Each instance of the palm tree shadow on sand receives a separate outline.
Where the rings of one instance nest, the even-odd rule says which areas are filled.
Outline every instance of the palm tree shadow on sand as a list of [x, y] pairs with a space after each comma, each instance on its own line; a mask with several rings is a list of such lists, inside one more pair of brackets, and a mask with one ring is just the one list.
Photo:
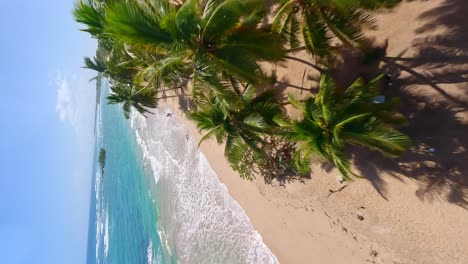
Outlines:
[[[407, 177], [416, 180], [419, 187], [415, 194], [423, 201], [444, 200], [468, 209], [468, 32], [463, 29], [468, 23], [468, 0], [446, 0], [441, 6], [421, 14], [418, 19], [425, 23], [415, 31], [416, 35], [425, 35], [414, 39], [412, 48], [414, 56], [404, 57], [406, 50], [395, 57], [386, 56], [386, 46], [380, 50], [379, 58], [361, 68], [356, 74], [370, 78], [382, 72], [388, 74], [392, 85], [385, 88], [384, 93], [387, 97], [398, 96], [402, 99], [400, 111], [408, 117], [409, 125], [401, 129], [413, 139], [413, 147], [402, 157], [395, 160], [386, 158], [377, 153], [365, 151], [357, 148], [352, 151], [356, 166], [385, 199], [386, 193], [386, 185], [379, 172], [384, 171], [397, 178]], [[349, 54], [343, 56], [343, 61], [338, 66], [354, 64], [345, 61], [357, 59]], [[431, 34], [436, 26], [444, 26], [447, 30], [443, 33]], [[342, 78], [344, 83], [348, 82], [347, 78]]]

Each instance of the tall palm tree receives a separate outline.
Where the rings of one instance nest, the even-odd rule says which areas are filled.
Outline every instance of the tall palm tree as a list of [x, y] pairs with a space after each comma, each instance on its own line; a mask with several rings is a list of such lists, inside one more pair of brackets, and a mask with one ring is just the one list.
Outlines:
[[333, 81], [328, 75], [322, 75], [320, 83], [320, 89], [316, 97], [298, 101], [289, 95], [289, 101], [302, 112], [302, 118], [298, 120], [286, 120], [279, 118], [275, 119], [279, 125], [283, 127], [285, 136], [300, 144], [298, 151], [295, 156], [295, 166], [303, 173], [308, 173], [310, 169], [310, 161], [314, 154], [333, 162], [345, 179], [349, 179], [353, 176], [357, 176], [350, 168], [350, 164], [344, 154], [345, 144], [349, 144], [361, 146], [377, 151], [392, 157], [402, 155], [411, 143], [409, 137], [394, 129], [392, 125], [404, 123], [406, 119], [401, 115], [390, 110], [399, 101], [396, 99], [380, 104], [372, 102], [378, 92], [378, 88], [381, 75], [367, 83], [359, 79], [343, 92], [337, 90]]
[[133, 86], [126, 84], [116, 83], [110, 86], [112, 92], [107, 98], [109, 104], [115, 104], [122, 103], [122, 107], [124, 111], [124, 115], [127, 120], [130, 116], [131, 106], [141, 114], [144, 115], [147, 113], [152, 113], [146, 108], [153, 108], [157, 107], [156, 90], [150, 89], [142, 89], [138, 90]]
[[267, 156], [261, 148], [259, 143], [265, 143], [261, 136], [271, 134], [277, 126], [273, 118], [281, 113], [280, 106], [272, 93], [266, 92], [256, 96], [254, 94], [254, 89], [250, 87], [244, 92], [239, 100], [235, 101], [234, 105], [228, 108], [224, 106], [225, 102], [220, 102], [220, 99], [215, 95], [208, 96], [204, 102], [199, 104], [200, 109], [194, 112], [188, 114], [189, 119], [193, 120], [196, 124], [200, 132], [206, 132], [200, 141], [200, 145], [204, 140], [215, 137], [219, 144], [225, 143], [225, 156], [235, 170], [239, 170], [239, 163], [245, 156], [249, 152], [255, 155], [259, 158], [266, 158]]
[[285, 54], [278, 37], [267, 29], [258, 26], [264, 11], [264, 0], [187, 0], [181, 5], [172, 5], [173, 1], [144, 1], [131, 0], [117, 2], [113, 1], [106, 5], [102, 14], [80, 2], [75, 9], [75, 16], [78, 22], [83, 23], [88, 27], [84, 30], [97, 35], [111, 38], [115, 41], [123, 43], [131, 48], [149, 51], [155, 58], [154, 62], [139, 74], [139, 80], [158, 80], [166, 68], [173, 70], [190, 66], [193, 72], [198, 73], [191, 77], [206, 76], [216, 77], [219, 72], [225, 72], [241, 80], [256, 84], [266, 79], [259, 63], [263, 61], [275, 62], [281, 60]]
[[292, 50], [296, 50], [299, 46], [301, 42], [297, 36], [302, 35], [302, 41], [311, 53], [320, 57], [325, 57], [331, 54], [335, 48], [332, 45], [332, 39], [337, 38], [346, 46], [354, 48], [362, 48], [362, 42], [364, 38], [363, 29], [374, 27], [374, 23], [370, 13], [366, 10], [382, 7], [390, 7], [395, 5], [400, 0], [357, 0], [353, 1], [345, 0], [279, 0], [282, 4], [279, 10], [276, 14], [273, 20], [273, 30], [281, 35], [287, 42]]

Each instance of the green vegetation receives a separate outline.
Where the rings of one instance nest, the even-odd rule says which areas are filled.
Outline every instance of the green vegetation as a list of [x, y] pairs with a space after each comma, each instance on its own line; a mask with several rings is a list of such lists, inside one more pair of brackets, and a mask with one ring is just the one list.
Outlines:
[[378, 104], [373, 102], [373, 98], [378, 95], [378, 85], [381, 77], [376, 78], [367, 83], [359, 79], [343, 92], [339, 93], [332, 79], [327, 75], [322, 75], [318, 94], [314, 97], [299, 101], [290, 96], [289, 101], [302, 112], [302, 118], [298, 120], [283, 120], [278, 117], [277, 121], [284, 129], [284, 135], [293, 141], [301, 143], [301, 147], [297, 151], [294, 158], [294, 165], [303, 174], [309, 173], [311, 156], [315, 154], [332, 161], [346, 179], [357, 175], [351, 171], [349, 162], [345, 157], [343, 150], [345, 143], [354, 144], [378, 151], [390, 156], [399, 156], [410, 146], [411, 142], [407, 136], [393, 129], [392, 125], [402, 124], [407, 120], [398, 113], [390, 112], [394, 105], [398, 103], [397, 99]]
[[[273, 20], [273, 30], [279, 34], [293, 50], [299, 47], [301, 42], [305, 44], [307, 49], [314, 55], [321, 57], [328, 57], [336, 48], [333, 44], [336, 38], [343, 44], [349, 47], [364, 49], [365, 47], [363, 42], [364, 38], [363, 29], [375, 27], [371, 14], [367, 11], [379, 7], [389, 7], [394, 5], [399, 1], [391, 0], [285, 0], [281, 0], [281, 7], [276, 14]], [[297, 37], [302, 35], [302, 41]]]
[[[268, 181], [277, 177], [306, 175], [310, 173], [310, 162], [316, 155], [334, 163], [346, 180], [358, 176], [352, 171], [345, 149], [347, 144], [358, 145], [392, 156], [400, 156], [410, 144], [410, 139], [393, 127], [404, 122], [406, 118], [392, 111], [399, 99], [378, 103], [372, 102], [379, 92], [380, 76], [368, 82], [359, 79], [347, 89], [338, 89], [325, 69], [339, 45], [366, 51], [364, 30], [373, 26], [371, 11], [376, 8], [394, 6], [399, 0], [277, 0], [272, 14], [265, 0], [156, 0], [96, 1], [82, 2], [77, 3], [74, 12], [75, 20], [85, 25], [84, 30], [98, 40], [99, 46], [96, 57], [84, 59], [85, 68], [94, 70], [110, 80], [111, 92], [107, 102], [121, 104], [125, 117], [129, 119], [132, 108], [144, 116], [157, 106], [159, 99], [166, 98], [169, 91], [178, 96], [190, 96], [196, 107], [187, 115], [204, 135], [200, 143], [209, 138], [215, 138], [219, 144], [224, 144], [226, 159], [243, 178], [252, 179], [256, 173]], [[296, 99], [289, 95], [289, 102], [302, 113], [301, 119], [292, 119], [287, 115], [284, 106], [288, 103], [278, 101], [279, 92], [271, 87], [271, 78], [261, 68], [266, 64], [274, 64], [290, 58], [287, 53], [307, 49], [325, 68], [318, 67], [307, 61], [301, 60], [319, 71], [322, 75], [318, 93], [305, 99]], [[189, 91], [178, 95], [176, 91]], [[271, 22], [266, 15], [273, 15]]]
[[101, 170], [101, 175], [105, 174], [104, 173], [105, 164], [106, 160], [106, 150], [103, 148], [101, 148], [99, 153], [98, 160], [99, 165]]

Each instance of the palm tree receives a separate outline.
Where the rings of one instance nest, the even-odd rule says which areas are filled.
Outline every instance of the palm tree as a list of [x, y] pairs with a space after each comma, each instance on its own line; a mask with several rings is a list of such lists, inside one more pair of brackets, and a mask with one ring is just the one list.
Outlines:
[[302, 35], [302, 41], [307, 49], [314, 55], [321, 57], [325, 57], [331, 54], [335, 47], [332, 46], [332, 39], [337, 38], [346, 46], [354, 48], [363, 48], [362, 43], [364, 37], [363, 28], [372, 28], [374, 24], [372, 17], [366, 10], [373, 9], [380, 7], [390, 7], [395, 5], [400, 0], [357, 0], [353, 1], [345, 0], [279, 0], [282, 4], [279, 10], [276, 14], [273, 20], [273, 30], [281, 35], [287, 42], [293, 51], [300, 50], [299, 46], [301, 42], [297, 35]]
[[219, 72], [225, 72], [241, 80], [256, 84], [266, 79], [259, 63], [263, 61], [275, 62], [281, 60], [285, 54], [278, 37], [267, 29], [257, 26], [263, 17], [264, 7], [264, 0], [208, 0], [204, 1], [194, 0], [187, 0], [181, 5], [173, 5], [171, 1], [141, 1], [131, 0], [129, 1], [111, 2], [105, 5], [102, 14], [80, 2], [76, 7], [74, 13], [78, 22], [84, 23], [87, 27], [85, 31], [104, 37], [111, 38], [116, 42], [122, 43], [131, 50], [143, 50], [155, 57], [153, 62], [140, 72], [138, 79], [148, 81], [160, 79], [168, 68], [172, 71], [179, 69], [186, 75], [186, 67], [189, 66], [195, 74], [191, 78], [201, 77], [202, 82], [205, 76], [217, 77]]
[[314, 154], [333, 162], [345, 179], [349, 179], [353, 176], [357, 176], [350, 168], [349, 162], [344, 155], [345, 144], [351, 144], [365, 147], [393, 157], [402, 155], [412, 142], [408, 137], [394, 129], [392, 125], [404, 123], [406, 118], [389, 110], [398, 103], [397, 99], [379, 104], [373, 102], [373, 98], [378, 94], [378, 88], [381, 75], [366, 84], [363, 80], [359, 79], [343, 92], [337, 90], [333, 81], [328, 75], [322, 75], [320, 83], [320, 89], [316, 97], [298, 101], [289, 95], [289, 101], [302, 112], [302, 118], [298, 120], [285, 120], [281, 118], [275, 118], [276, 122], [284, 128], [284, 135], [292, 140], [301, 144], [295, 156], [295, 167], [303, 173], [310, 173], [310, 161]]
[[125, 118], [129, 119], [130, 115], [131, 107], [135, 108], [140, 114], [144, 115], [147, 113], [152, 113], [146, 108], [153, 108], [157, 107], [157, 99], [155, 96], [157, 91], [153, 89], [145, 89], [143, 88], [139, 90], [135, 89], [135, 87], [127, 84], [115, 83], [110, 86], [112, 92], [107, 98], [109, 104], [114, 104], [123, 103], [122, 107], [124, 111]]
[[254, 155], [260, 159], [267, 157], [260, 145], [265, 143], [262, 136], [267, 135], [274, 132], [277, 125], [272, 119], [281, 113], [280, 106], [271, 92], [265, 92], [256, 96], [253, 88], [251, 86], [243, 92], [242, 96], [229, 107], [225, 107], [226, 102], [222, 102], [214, 93], [206, 98], [206, 100], [199, 104], [200, 109], [194, 112], [189, 113], [188, 117], [195, 122], [200, 132], [206, 132], [200, 141], [200, 145], [204, 140], [215, 137], [219, 144], [225, 143], [225, 156], [230, 163], [233, 169], [239, 171], [241, 160], [248, 155]]
[[84, 65], [86, 65], [82, 68], [85, 68], [93, 70], [99, 73], [105, 73], [107, 69], [106, 63], [100, 59], [99, 60], [96, 56], [92, 59], [88, 57], [85, 57], [84, 60]]

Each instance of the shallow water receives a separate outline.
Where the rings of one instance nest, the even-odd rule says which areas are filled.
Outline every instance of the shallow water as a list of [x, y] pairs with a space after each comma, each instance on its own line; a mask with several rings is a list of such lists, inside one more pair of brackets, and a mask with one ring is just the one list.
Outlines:
[[277, 263], [277, 259], [266, 246], [259, 235], [254, 229], [244, 211], [229, 195], [226, 188], [220, 181], [188, 132], [174, 117], [166, 117], [167, 110], [157, 111], [147, 119], [134, 112], [130, 120], [124, 120], [120, 106], [101, 104], [97, 132], [97, 151], [104, 145], [107, 153], [104, 175], [100, 175], [100, 170], [96, 168], [94, 196], [92, 202], [88, 251], [88, 263]]

